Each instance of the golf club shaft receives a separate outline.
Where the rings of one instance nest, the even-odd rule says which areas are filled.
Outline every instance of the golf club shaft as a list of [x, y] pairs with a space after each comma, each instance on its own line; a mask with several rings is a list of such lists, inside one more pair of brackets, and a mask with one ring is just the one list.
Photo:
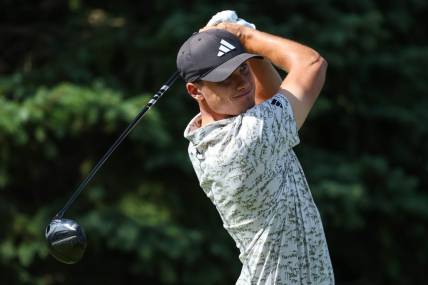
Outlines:
[[172, 85], [175, 82], [179, 75], [177, 70], [158, 91], [134, 119], [121, 134], [98, 162], [93, 168], [85, 179], [81, 183], [69, 199], [63, 208], [56, 214], [54, 218], [61, 219], [66, 211], [67, 211], [77, 198], [87, 185], [93, 178], [98, 171], [115, 150], [139, 122], [145, 114]]

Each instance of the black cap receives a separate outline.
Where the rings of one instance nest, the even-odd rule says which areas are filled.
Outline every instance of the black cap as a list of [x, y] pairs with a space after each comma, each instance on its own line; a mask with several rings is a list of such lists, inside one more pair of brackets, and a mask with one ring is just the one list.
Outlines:
[[211, 29], [192, 35], [181, 47], [177, 56], [177, 68], [182, 78], [187, 82], [194, 82], [198, 80], [202, 80], [214, 82], [220, 82], [224, 80], [228, 77], [243, 63], [250, 58], [257, 57], [262, 58], [259, 55], [247, 53], [241, 43], [238, 37], [227, 31], [220, 29]]

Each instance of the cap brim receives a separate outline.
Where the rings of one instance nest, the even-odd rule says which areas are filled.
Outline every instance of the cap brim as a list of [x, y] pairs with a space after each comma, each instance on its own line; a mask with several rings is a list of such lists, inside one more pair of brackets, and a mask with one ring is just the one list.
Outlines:
[[215, 82], [219, 82], [223, 81], [229, 77], [240, 65], [246, 61], [251, 58], [260, 58], [262, 59], [264, 57], [254, 54], [246, 53], [242, 53], [225, 62], [214, 69], [199, 79], [201, 79], [205, 81]]

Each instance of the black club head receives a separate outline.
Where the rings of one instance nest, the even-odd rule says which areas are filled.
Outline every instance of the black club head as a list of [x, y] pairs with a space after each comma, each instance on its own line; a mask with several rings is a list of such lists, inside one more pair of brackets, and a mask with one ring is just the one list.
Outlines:
[[86, 236], [81, 226], [76, 222], [73, 219], [53, 219], [46, 228], [45, 235], [48, 245], [50, 253], [53, 256], [59, 261], [68, 264], [72, 264], [78, 262], [83, 255], [87, 245]]

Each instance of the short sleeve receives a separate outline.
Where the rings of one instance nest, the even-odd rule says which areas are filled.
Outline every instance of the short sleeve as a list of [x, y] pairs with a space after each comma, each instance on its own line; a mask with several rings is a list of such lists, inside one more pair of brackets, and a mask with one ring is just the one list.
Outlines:
[[299, 143], [298, 131], [292, 107], [287, 98], [282, 93], [278, 93], [270, 99], [250, 109], [242, 115], [241, 123], [238, 134], [241, 140], [249, 151], [251, 156], [257, 161], [266, 161], [273, 160], [284, 155], [288, 151]]

